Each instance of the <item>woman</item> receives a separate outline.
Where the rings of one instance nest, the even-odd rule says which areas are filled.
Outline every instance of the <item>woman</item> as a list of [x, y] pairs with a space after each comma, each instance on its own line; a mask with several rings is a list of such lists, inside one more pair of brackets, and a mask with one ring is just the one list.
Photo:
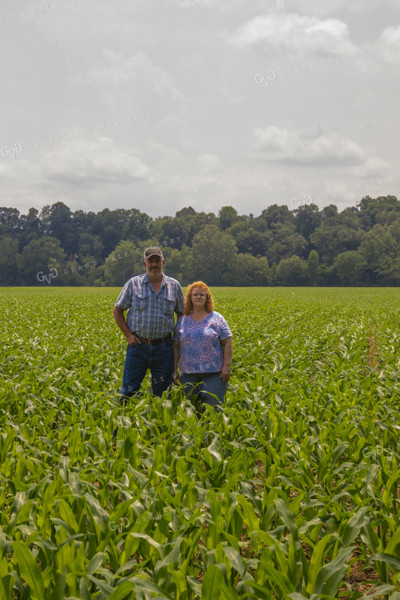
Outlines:
[[200, 280], [189, 285], [185, 298], [184, 313], [177, 321], [174, 334], [174, 384], [182, 383], [188, 396], [208, 404], [218, 410], [222, 404], [231, 372], [232, 350], [232, 334], [226, 321], [219, 313], [214, 311], [214, 303], [209, 288]]

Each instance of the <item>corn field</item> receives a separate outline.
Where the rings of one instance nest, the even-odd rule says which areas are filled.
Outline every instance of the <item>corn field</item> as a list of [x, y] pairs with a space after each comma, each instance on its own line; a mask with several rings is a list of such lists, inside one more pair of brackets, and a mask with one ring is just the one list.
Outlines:
[[3, 288], [0, 292], [2, 350], [0, 416], [0, 590], [1, 600], [151, 600], [238, 600], [328, 600], [334, 598], [400, 600], [400, 351], [400, 289], [220, 288], [213, 290], [216, 310], [225, 316], [233, 332], [234, 352], [232, 375], [223, 412], [198, 414], [179, 388], [174, 388], [161, 399], [151, 397], [149, 380], [125, 408], [118, 402], [125, 354], [124, 338], [113, 320], [112, 309], [119, 290], [95, 288]]

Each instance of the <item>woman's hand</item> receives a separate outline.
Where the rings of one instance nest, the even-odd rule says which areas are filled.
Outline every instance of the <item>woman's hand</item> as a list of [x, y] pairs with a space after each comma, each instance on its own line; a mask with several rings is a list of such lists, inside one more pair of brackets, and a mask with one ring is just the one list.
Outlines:
[[231, 336], [220, 341], [223, 349], [223, 364], [220, 376], [224, 385], [228, 383], [231, 373], [231, 368], [230, 368], [232, 360], [232, 337]]
[[174, 385], [181, 385], [180, 375], [178, 370], [176, 370], [173, 374], [173, 381]]
[[220, 378], [221, 378], [224, 385], [226, 385], [228, 382], [230, 378], [231, 374], [231, 368], [228, 366], [223, 366], [221, 370]]

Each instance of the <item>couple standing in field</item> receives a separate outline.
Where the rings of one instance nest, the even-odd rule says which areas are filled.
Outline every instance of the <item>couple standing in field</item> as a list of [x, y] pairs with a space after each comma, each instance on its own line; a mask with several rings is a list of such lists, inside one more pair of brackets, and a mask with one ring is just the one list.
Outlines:
[[[132, 278], [126, 283], [118, 297], [113, 312], [116, 322], [128, 341], [123, 377], [121, 404], [138, 391], [146, 373], [150, 368], [153, 394], [160, 397], [172, 384], [183, 384], [186, 395], [197, 402], [206, 403], [218, 410], [222, 405], [231, 370], [232, 352], [232, 335], [226, 320], [218, 313], [213, 310], [214, 304], [210, 291], [205, 283], [198, 281], [189, 286], [185, 297], [178, 281], [165, 275], [163, 269], [165, 260], [159, 247], [145, 248], [144, 259], [145, 273]], [[179, 317], [175, 326], [174, 312]], [[124, 313], [128, 309], [126, 320]]]

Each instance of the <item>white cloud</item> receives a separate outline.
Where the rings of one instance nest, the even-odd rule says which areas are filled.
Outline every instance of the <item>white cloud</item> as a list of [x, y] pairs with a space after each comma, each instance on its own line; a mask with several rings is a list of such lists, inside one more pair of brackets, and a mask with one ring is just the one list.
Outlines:
[[148, 180], [150, 177], [149, 168], [130, 152], [115, 147], [113, 140], [106, 137], [102, 137], [95, 141], [85, 139], [67, 142], [64, 146], [51, 151], [43, 157], [42, 166], [42, 178], [60, 181], [67, 184], [74, 184], [93, 186], [100, 183], [130, 183], [136, 180]]
[[296, 53], [301, 52], [313, 52], [321, 54], [346, 54], [354, 51], [355, 47], [350, 39], [347, 25], [339, 19], [331, 19], [321, 20], [317, 18], [293, 13], [277, 13], [257, 17], [249, 21], [238, 30], [232, 37], [232, 42], [240, 46], [255, 45], [271, 51], [284, 51]]
[[381, 57], [386, 61], [393, 64], [400, 64], [400, 26], [395, 27], [389, 27], [383, 30], [377, 42], [376, 47], [379, 52]]
[[312, 137], [297, 132], [272, 126], [265, 129], [258, 128], [254, 130], [255, 147], [265, 156], [274, 161], [311, 166], [322, 165], [326, 166], [342, 164], [348, 166], [365, 164], [367, 158], [365, 152], [355, 143], [349, 139], [340, 136], [336, 134], [324, 135], [320, 133]]
[[353, 175], [361, 179], [365, 178], [378, 177], [386, 176], [391, 170], [391, 165], [387, 162], [378, 157], [373, 157], [367, 159], [363, 165], [359, 166], [355, 166], [352, 170]]

